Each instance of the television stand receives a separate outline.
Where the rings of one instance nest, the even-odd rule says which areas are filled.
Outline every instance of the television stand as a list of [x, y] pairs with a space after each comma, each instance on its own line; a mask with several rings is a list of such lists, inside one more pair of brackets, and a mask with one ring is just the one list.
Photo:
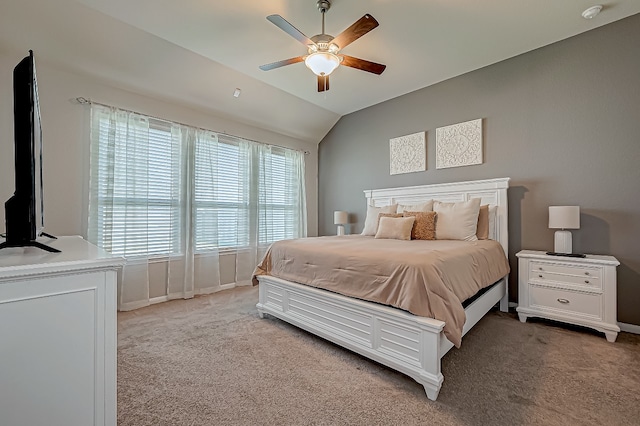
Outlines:
[[55, 242], [55, 247], [61, 250], [61, 254], [51, 255], [34, 250], [11, 250], [0, 254], [0, 425], [71, 425], [116, 426], [117, 420], [117, 275], [124, 262], [123, 258], [111, 255], [79, 237], [60, 236]]
[[47, 237], [52, 239], [56, 239], [58, 238], [54, 236], [45, 232], [42, 232], [38, 235], [41, 236]]
[[53, 248], [39, 242], [35, 241], [27, 241], [29, 242], [14, 243], [10, 243], [6, 242], [0, 243], [0, 249], [6, 248], [17, 247], [36, 247], [49, 252], [56, 253], [60, 253], [60, 250]]

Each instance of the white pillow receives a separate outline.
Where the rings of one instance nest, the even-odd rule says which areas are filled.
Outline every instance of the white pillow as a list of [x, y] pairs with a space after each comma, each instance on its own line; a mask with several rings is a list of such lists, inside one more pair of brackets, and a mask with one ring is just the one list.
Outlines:
[[388, 217], [381, 217], [379, 223], [378, 229], [375, 235], [375, 239], [388, 239], [411, 240], [411, 232], [415, 219], [414, 215], [409, 217], [396, 218]]
[[378, 223], [378, 215], [381, 213], [396, 213], [397, 205], [393, 203], [392, 205], [380, 207], [368, 206], [367, 209], [367, 213], [365, 221], [364, 228], [361, 235], [375, 236], [377, 231]]
[[436, 239], [460, 240], [471, 241], [477, 241], [476, 231], [481, 199], [477, 198], [462, 202], [449, 203], [434, 201], [434, 210], [437, 214], [436, 227]]
[[398, 204], [397, 207], [397, 213], [410, 212], [428, 212], [433, 211], [433, 206], [434, 200], [429, 200], [422, 203], [412, 205], [408, 205]]

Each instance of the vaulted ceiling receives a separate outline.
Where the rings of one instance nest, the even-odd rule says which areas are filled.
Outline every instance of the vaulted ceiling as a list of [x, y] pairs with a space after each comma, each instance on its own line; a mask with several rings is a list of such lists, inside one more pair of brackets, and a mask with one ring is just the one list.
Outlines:
[[[387, 65], [387, 69], [380, 76], [342, 66], [331, 75], [331, 89], [318, 94], [315, 77], [302, 62], [266, 72], [259, 69], [259, 65], [306, 54], [305, 47], [266, 19], [266, 15], [279, 14], [309, 37], [321, 33], [321, 15], [314, 0], [225, 1], [199, 0], [10, 0], [0, 12], [0, 49], [10, 51], [33, 49], [39, 57], [63, 67], [98, 77], [116, 86], [201, 109], [304, 140], [319, 142], [341, 116], [572, 36], [640, 12], [640, 0], [622, 0], [605, 4], [601, 14], [591, 20], [582, 19], [581, 12], [593, 4], [592, 0], [483, 0], [334, 0], [325, 17], [326, 33], [336, 36], [365, 14], [373, 15], [380, 25], [344, 49], [343, 53]], [[239, 98], [232, 97], [236, 87], [242, 90]]]

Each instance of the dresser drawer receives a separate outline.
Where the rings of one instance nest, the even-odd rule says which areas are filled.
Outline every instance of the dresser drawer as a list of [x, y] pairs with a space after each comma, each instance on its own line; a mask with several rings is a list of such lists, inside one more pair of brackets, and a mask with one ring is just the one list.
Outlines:
[[542, 283], [549, 282], [566, 283], [579, 286], [589, 291], [598, 291], [602, 289], [602, 270], [598, 267], [589, 267], [554, 264], [543, 262], [530, 262], [529, 281]]
[[602, 295], [593, 293], [583, 293], [560, 289], [530, 285], [529, 288], [529, 303], [530, 307], [542, 310], [559, 311], [563, 311], [570, 314], [579, 314], [589, 316], [595, 319], [602, 319], [602, 314], [601, 310], [602, 302]]

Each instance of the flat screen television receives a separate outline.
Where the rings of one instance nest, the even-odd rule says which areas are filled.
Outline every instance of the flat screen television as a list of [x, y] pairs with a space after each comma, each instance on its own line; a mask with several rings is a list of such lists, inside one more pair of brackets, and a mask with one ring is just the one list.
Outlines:
[[40, 113], [36, 72], [33, 51], [29, 51], [29, 55], [22, 60], [14, 69], [13, 76], [14, 104], [14, 143], [15, 165], [15, 193], [5, 204], [6, 241], [0, 244], [0, 248], [33, 246], [52, 252], [60, 251], [36, 241], [39, 236], [44, 235], [48, 237], [56, 238], [43, 232], [44, 224], [43, 182], [42, 175], [42, 137]]

